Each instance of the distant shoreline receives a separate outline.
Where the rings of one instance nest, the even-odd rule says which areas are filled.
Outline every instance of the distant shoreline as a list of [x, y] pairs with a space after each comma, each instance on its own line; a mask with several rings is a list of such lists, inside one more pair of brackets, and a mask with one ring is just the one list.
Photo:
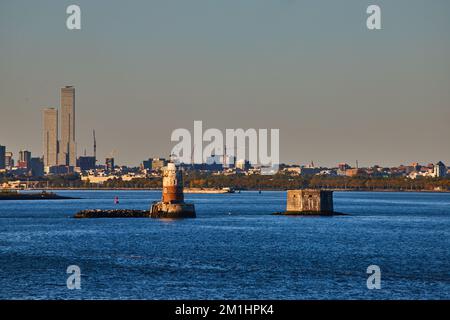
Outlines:
[[[21, 190], [19, 191], [59, 191], [57, 190], [66, 191], [162, 191], [162, 188], [80, 188], [57, 187], [53, 188], [41, 188]], [[385, 189], [322, 189], [338, 192], [406, 192], [429, 193], [450, 193], [450, 190], [407, 190]], [[286, 191], [289, 189], [235, 189], [236, 193], [242, 192], [246, 192], [282, 191]], [[208, 192], [206, 187], [204, 192], [193, 192], [185, 191], [186, 194], [230, 194], [225, 192]]]

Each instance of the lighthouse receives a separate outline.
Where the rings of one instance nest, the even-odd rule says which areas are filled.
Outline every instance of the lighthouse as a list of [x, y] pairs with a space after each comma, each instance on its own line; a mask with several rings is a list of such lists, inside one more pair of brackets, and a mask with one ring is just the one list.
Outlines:
[[175, 167], [177, 166], [173, 163], [168, 163], [167, 167], [163, 168], [163, 185], [162, 202], [167, 203], [180, 203], [184, 202], [183, 185], [183, 181], [182, 172]]
[[153, 203], [151, 207], [151, 218], [194, 218], [196, 217], [194, 204], [184, 203], [183, 182], [183, 176], [181, 171], [172, 161], [163, 168], [163, 179], [162, 200], [159, 202]]

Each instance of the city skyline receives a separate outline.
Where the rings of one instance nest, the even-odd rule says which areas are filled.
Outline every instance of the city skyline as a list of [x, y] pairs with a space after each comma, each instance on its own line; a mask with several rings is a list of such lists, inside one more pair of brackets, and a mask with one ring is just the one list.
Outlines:
[[75, 131], [76, 126], [75, 115], [75, 88], [72, 86], [66, 86], [60, 89], [60, 97], [61, 101], [59, 109], [51, 107], [43, 108], [42, 112], [43, 148], [43, 153], [44, 165], [48, 167], [61, 165], [75, 167], [77, 160]]
[[[58, 108], [50, 107], [44, 107], [41, 109], [42, 117], [42, 153], [38, 156], [43, 158], [43, 165], [49, 167], [62, 165], [67, 166], [76, 167], [78, 158], [77, 153], [76, 139], [75, 94], [75, 87], [66, 85], [60, 88], [60, 113]], [[292, 165], [309, 166], [313, 163], [319, 163], [317, 167], [332, 168], [338, 167], [341, 164], [349, 164], [357, 168], [360, 162], [358, 159], [347, 161], [337, 160], [333, 163], [323, 164], [320, 159], [302, 163], [297, 161], [281, 161], [280, 164]], [[386, 165], [382, 163], [363, 163], [362, 167], [371, 167], [375, 166], [388, 167], [395, 167], [403, 165], [414, 165], [415, 163], [434, 164], [443, 159], [429, 159], [422, 161], [412, 160], [408, 162]], [[84, 148], [84, 156], [88, 155], [85, 150], [93, 148], [89, 155], [93, 157], [96, 152], [95, 129], [94, 130], [94, 140], [91, 141], [91, 145]], [[135, 163], [119, 163], [122, 165], [133, 167], [140, 166], [147, 156], [143, 158]], [[112, 150], [114, 151], [97, 160], [101, 163], [105, 160], [105, 166], [108, 160], [116, 150]], [[12, 152], [10, 147], [5, 146], [10, 153], [19, 155], [24, 151], [30, 150], [29, 147], [22, 148], [16, 153]], [[151, 154], [148, 158], [152, 158], [157, 159], [166, 155]], [[236, 161], [243, 161], [248, 159], [236, 159]], [[211, 154], [212, 157], [223, 156]], [[171, 148], [175, 142], [170, 142]], [[205, 145], [209, 144], [204, 142]]]
[[160, 313], [171, 319], [222, 318], [298, 318], [307, 306], [322, 311], [313, 301], [330, 301], [332, 309], [361, 301], [373, 310], [386, 301], [449, 301], [450, 291], [450, 0], [106, 0], [0, 0], [0, 242], [1, 272], [0, 299], [15, 306], [19, 302], [76, 302], [76, 312], [84, 301], [144, 301], [145, 313], [157, 318]]
[[[79, 1], [83, 14], [83, 29], [69, 32], [65, 27], [65, 4], [49, 0], [38, 3], [10, 2], [0, 4], [0, 80], [0, 142], [17, 156], [20, 149], [30, 150], [34, 155], [43, 155], [40, 114], [43, 107], [61, 105], [56, 89], [71, 84], [77, 89], [77, 131], [78, 153], [92, 149], [92, 129], [96, 130], [98, 138], [98, 158], [102, 161], [115, 149], [116, 162], [132, 166], [149, 157], [168, 157], [172, 146], [169, 135], [176, 128], [191, 128], [194, 120], [202, 120], [210, 128], [280, 128], [280, 162], [306, 164], [313, 161], [320, 166], [333, 166], [340, 161], [354, 164], [357, 159], [362, 166], [438, 162], [450, 163], [450, 150], [447, 146], [450, 135], [450, 60], [450, 41], [447, 35], [450, 23], [445, 15], [450, 6], [447, 1], [378, 1], [383, 11], [383, 30], [371, 32], [364, 28], [366, 3], [351, 0], [344, 3], [324, 1], [288, 1], [232, 3], [221, 1], [206, 6], [198, 1], [163, 4], [138, 1], [132, 6], [110, 5], [105, 14], [103, 2]], [[122, 17], [129, 23], [115, 23], [111, 17]]]

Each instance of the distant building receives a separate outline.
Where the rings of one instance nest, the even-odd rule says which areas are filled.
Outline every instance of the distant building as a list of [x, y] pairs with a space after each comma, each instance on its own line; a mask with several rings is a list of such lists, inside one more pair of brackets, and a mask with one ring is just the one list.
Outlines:
[[321, 168], [309, 167], [301, 167], [300, 170], [299, 174], [303, 176], [308, 175], [314, 175], [320, 173], [322, 169]]
[[289, 166], [284, 168], [283, 169], [282, 171], [291, 175], [300, 175], [300, 166], [294, 165], [293, 166]]
[[339, 163], [338, 165], [338, 169], [343, 172], [347, 171], [345, 170], [352, 168], [346, 163]]
[[230, 169], [235, 167], [236, 163], [236, 157], [231, 155], [226, 155], [222, 157], [223, 164], [223, 168], [230, 168]]
[[212, 154], [212, 155], [207, 157], [206, 159], [206, 163], [202, 164], [200, 164], [200, 170], [213, 171], [222, 171], [224, 166], [224, 158], [222, 155], [218, 155]]
[[447, 174], [447, 167], [440, 161], [434, 165], [433, 168], [433, 176], [436, 177], [445, 177]]
[[237, 161], [236, 162], [235, 167], [240, 170], [245, 171], [249, 169], [250, 167], [250, 165], [249, 161], [242, 159]]
[[7, 170], [11, 170], [14, 166], [15, 162], [14, 164], [13, 153], [11, 152], [5, 152], [5, 167]]
[[367, 175], [367, 172], [365, 170], [357, 168], [350, 168], [352, 169], [348, 169], [345, 171], [345, 175], [348, 177], [365, 176]]
[[49, 167], [58, 165], [58, 113], [57, 109], [53, 108], [45, 108], [43, 111], [43, 146], [44, 162], [44, 166]]
[[317, 175], [322, 176], [335, 176], [337, 175], [336, 170], [330, 169], [323, 169], [325, 170], [321, 170]]
[[109, 180], [117, 179], [117, 177], [116, 176], [104, 175], [98, 175], [100, 176], [92, 175], [86, 175], [88, 176], [83, 176], [82, 175], [81, 180], [86, 182], [89, 181], [89, 183], [96, 184], [103, 184]]
[[142, 168], [144, 169], [151, 170], [152, 168], [152, 159], [147, 159], [149, 160], [144, 160], [142, 164]]
[[339, 163], [338, 165], [337, 172], [336, 170], [337, 175], [341, 176], [345, 176], [346, 175], [346, 171], [349, 169], [351, 169], [351, 165], [350, 167], [347, 163]]
[[162, 170], [162, 168], [166, 166], [168, 162], [167, 161], [166, 159], [160, 158], [156, 158], [152, 159], [152, 170], [158, 171], [156, 170]]
[[[411, 164], [410, 167], [412, 168], [411, 172], [415, 171], [418, 172], [420, 171], [422, 166], [419, 163], [415, 162]], [[407, 169], [407, 173], [409, 173], [408, 171]]]
[[77, 161], [77, 167], [79, 167], [81, 171], [86, 171], [95, 169], [96, 165], [96, 160], [94, 156], [80, 156]]
[[39, 177], [44, 175], [44, 164], [42, 159], [40, 158], [31, 158], [29, 168], [33, 177]]
[[106, 158], [105, 162], [106, 168], [107, 171], [109, 172], [113, 172], [115, 167], [114, 158], [110, 157], [111, 158]]
[[57, 175], [62, 175], [69, 174], [74, 172], [75, 167], [71, 166], [61, 165], [57, 165], [59, 166], [49, 166], [51, 167], [46, 166], [44, 167], [44, 171], [46, 174]]
[[19, 157], [18, 166], [20, 168], [29, 169], [31, 160], [31, 152], [25, 150], [21, 150], [19, 153]]
[[19, 161], [29, 163], [31, 159], [31, 153], [30, 151], [22, 150], [19, 153]]
[[23, 161], [18, 161], [16, 167], [16, 168], [21, 169], [25, 169], [25, 171], [28, 167], [28, 163]]
[[195, 170], [204, 171], [211, 171], [215, 172], [222, 171], [224, 168], [222, 163], [210, 163], [212, 164], [205, 163], [201, 163], [199, 164], [193, 164], [192, 168]]
[[0, 145], [0, 170], [2, 170], [6, 169], [5, 161], [6, 153], [6, 147], [1, 145]]

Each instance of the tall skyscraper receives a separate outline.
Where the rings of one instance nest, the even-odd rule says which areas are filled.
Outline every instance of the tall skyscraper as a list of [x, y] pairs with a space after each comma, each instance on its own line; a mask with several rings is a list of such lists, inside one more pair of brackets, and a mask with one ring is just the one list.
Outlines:
[[43, 140], [44, 162], [44, 166], [49, 167], [58, 165], [58, 113], [57, 109], [53, 108], [45, 108], [43, 111]]
[[75, 130], [75, 88], [72, 86], [67, 86], [61, 89], [61, 120], [60, 122], [61, 138], [59, 146], [59, 165], [76, 166], [76, 153]]
[[6, 151], [6, 147], [1, 145], [0, 146], [0, 170], [6, 169], [5, 168], [5, 161]]

